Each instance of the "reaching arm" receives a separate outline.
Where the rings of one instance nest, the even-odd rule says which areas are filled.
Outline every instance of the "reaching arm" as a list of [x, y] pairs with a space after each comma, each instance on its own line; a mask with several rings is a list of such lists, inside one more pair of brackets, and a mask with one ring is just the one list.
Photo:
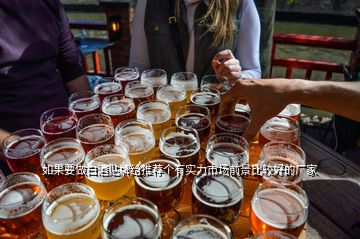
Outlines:
[[297, 103], [313, 107], [332, 112], [360, 122], [360, 82], [335, 82], [313, 81], [294, 79], [267, 79], [265, 80], [245, 80], [239, 81], [223, 96], [220, 107], [220, 114], [233, 113], [237, 102], [241, 99], [246, 100], [250, 105], [252, 112], [251, 122], [247, 130], [244, 135], [247, 139], [253, 138], [265, 121], [281, 112], [285, 106], [291, 103]]

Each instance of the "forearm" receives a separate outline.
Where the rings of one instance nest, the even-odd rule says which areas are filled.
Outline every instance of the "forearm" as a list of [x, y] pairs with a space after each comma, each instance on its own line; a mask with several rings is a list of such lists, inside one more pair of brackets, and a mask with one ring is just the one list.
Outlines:
[[81, 91], [90, 91], [90, 87], [88, 81], [85, 74], [67, 83], [66, 86], [69, 94], [70, 94]]

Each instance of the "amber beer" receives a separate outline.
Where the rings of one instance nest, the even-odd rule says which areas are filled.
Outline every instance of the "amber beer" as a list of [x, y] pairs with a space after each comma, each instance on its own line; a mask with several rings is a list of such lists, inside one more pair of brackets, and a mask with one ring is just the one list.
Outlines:
[[259, 132], [259, 144], [261, 148], [267, 143], [271, 141], [285, 142], [300, 145], [300, 132], [298, 124], [294, 119], [286, 117], [281, 116], [277, 116], [267, 121], [261, 128]]
[[165, 156], [178, 159], [182, 165], [197, 165], [199, 157], [200, 144], [197, 132], [193, 129], [184, 130], [178, 127], [170, 127], [163, 131], [160, 139], [159, 148], [162, 154], [166, 155]]
[[130, 82], [131, 82], [139, 80], [139, 76], [140, 76], [138, 69], [136, 67], [134, 68], [124, 67], [120, 67], [115, 70], [114, 75], [115, 81], [121, 84], [123, 92], [125, 89], [126, 85]]
[[[86, 182], [89, 186], [93, 188], [98, 199], [107, 201], [111, 201], [116, 199], [120, 197], [128, 191], [131, 186], [133, 186], [129, 177], [125, 176], [125, 172], [126, 168], [130, 166], [130, 160], [128, 154], [127, 149], [121, 146], [111, 145], [103, 145], [95, 148], [88, 152], [85, 159], [85, 165], [88, 169], [86, 173]], [[115, 172], [111, 169], [117, 167]]]
[[143, 83], [138, 81], [134, 81], [127, 84], [125, 88], [125, 96], [129, 97], [129, 98], [133, 99], [134, 102], [137, 107], [141, 102], [152, 100], [154, 100], [155, 96], [154, 91], [152, 86], [147, 83]]
[[151, 202], [142, 198], [133, 198], [123, 197], [118, 200], [110, 207], [105, 212], [102, 221], [102, 239], [136, 239], [140, 238], [147, 239], [157, 239], [161, 238], [162, 228], [162, 221], [157, 207]]
[[151, 84], [154, 89], [155, 92], [157, 92], [159, 88], [167, 84], [167, 75], [165, 71], [161, 69], [147, 69], [149, 70], [144, 70], [141, 75], [141, 82], [144, 83]]
[[168, 103], [170, 107], [172, 116], [172, 119], [175, 120], [176, 115], [177, 111], [180, 107], [185, 106], [187, 102], [185, 89], [182, 85], [176, 84], [172, 85], [166, 85], [159, 88], [157, 92], [156, 97], [157, 99]]
[[167, 103], [160, 101], [145, 101], [140, 104], [137, 109], [137, 119], [143, 120], [151, 124], [154, 132], [155, 138], [157, 142], [159, 141], [161, 132], [172, 125], [171, 118], [171, 113], [169, 105]]
[[254, 235], [273, 230], [281, 231], [292, 235], [298, 237], [301, 233], [305, 225], [308, 213], [308, 199], [305, 191], [295, 184], [289, 183], [283, 185], [272, 181], [268, 181], [261, 184], [256, 191], [251, 203], [250, 218], [250, 223], [251, 229]]
[[40, 124], [41, 130], [45, 137], [48, 142], [56, 139], [69, 137], [72, 138], [76, 138], [76, 128], [77, 118], [74, 111], [73, 111], [67, 107], [62, 107], [58, 108], [55, 108], [47, 111], [42, 114], [40, 118]]
[[103, 101], [105, 97], [116, 94], [118, 94], [121, 92], [122, 88], [121, 84], [117, 82], [115, 82], [114, 78], [110, 77], [106, 77], [102, 79], [101, 83], [95, 86], [94, 89], [94, 93], [98, 94], [101, 101]]
[[211, 116], [212, 119], [215, 119], [217, 115], [219, 110], [220, 100], [220, 92], [215, 89], [206, 89], [202, 90], [194, 90], [192, 93], [190, 100], [191, 103], [197, 105], [205, 107], [209, 109]]
[[89, 91], [83, 91], [72, 94], [69, 98], [69, 108], [75, 112], [78, 119], [79, 119], [83, 116], [96, 113], [99, 113], [101, 104], [101, 101], [98, 94], [93, 93]]
[[216, 134], [223, 133], [233, 133], [242, 136], [243, 134], [246, 130], [250, 122], [250, 119], [242, 115], [236, 114], [226, 114], [224, 115], [219, 115], [216, 120], [215, 128], [215, 132]]
[[83, 117], [78, 121], [77, 126], [77, 137], [80, 141], [85, 152], [86, 153], [92, 149], [98, 146], [105, 144], [114, 144], [114, 128], [110, 117], [106, 115], [102, 114], [92, 114]]
[[295, 239], [297, 238], [289, 234], [281, 232], [282, 231], [269, 231], [264, 233], [258, 234], [258, 235], [253, 238], [255, 239]]
[[305, 165], [305, 152], [301, 148], [296, 145], [290, 143], [274, 142], [268, 142], [262, 149], [258, 163], [261, 168], [268, 167], [273, 167], [274, 170], [280, 170], [280, 168], [285, 166], [289, 168], [288, 172], [282, 172], [275, 176], [269, 176], [265, 175], [260, 179], [263, 181], [268, 180], [272, 180], [280, 182], [286, 182], [290, 181], [296, 184], [298, 184], [302, 182], [304, 174], [304, 169], [299, 168], [300, 165]]
[[134, 103], [132, 99], [128, 98], [121, 94], [117, 94], [119, 95], [112, 95], [105, 98], [102, 103], [102, 112], [105, 114], [110, 116], [112, 120], [113, 125], [116, 126], [123, 121], [130, 119], [134, 119], [136, 116], [136, 108]]
[[[47, 189], [50, 190], [62, 184], [73, 182], [82, 181], [83, 178], [79, 175], [77, 175], [77, 167], [82, 165], [85, 157], [85, 153], [81, 145], [80, 141], [70, 138], [64, 138], [49, 142], [43, 147], [40, 154], [41, 166], [43, 169], [43, 173], [42, 178]], [[50, 171], [52, 167], [53, 171], [56, 165], [61, 165], [64, 170], [62, 173], [55, 173], [51, 174], [44, 169], [46, 168]], [[66, 172], [65, 167], [69, 167], [70, 171]]]
[[100, 206], [95, 196], [93, 189], [86, 185], [81, 183], [68, 183], [57, 187], [50, 191], [43, 204], [42, 212], [42, 216], [48, 239], [97, 239], [100, 235]]
[[198, 80], [196, 74], [195, 74], [191, 72], [176, 72], [178, 73], [174, 73], [171, 78], [171, 85], [175, 85], [177, 84], [181, 85], [185, 88], [187, 97], [187, 104], [188, 102], [189, 104], [192, 92], [192, 91], [198, 88]]
[[243, 188], [241, 178], [207, 175], [202, 175], [204, 176], [197, 177], [193, 180], [192, 189], [192, 210], [194, 214], [208, 214], [213, 216], [221, 220], [226, 224], [229, 225], [235, 222], [239, 215], [243, 197]]
[[45, 139], [41, 131], [37, 129], [32, 129], [30, 128], [17, 131], [10, 135], [4, 139], [3, 144], [4, 157], [12, 172], [31, 172], [41, 174], [42, 171], [40, 165], [40, 152], [42, 148], [45, 144]]
[[21, 238], [25, 239], [38, 238], [46, 238], [43, 226], [42, 227], [41, 206], [46, 196], [46, 190], [37, 174], [35, 174], [22, 172], [9, 175], [5, 179], [3, 187], [0, 193], [0, 227], [1, 229], [0, 234], [6, 236], [0, 238]]
[[290, 104], [286, 106], [283, 111], [278, 114], [284, 116], [286, 117], [289, 117], [295, 119], [297, 121], [299, 121], [301, 117], [301, 105], [297, 104]]
[[172, 234], [171, 239], [203, 239], [203, 238], [210, 239], [232, 239], [232, 234], [231, 229], [221, 221], [216, 218], [212, 216], [206, 215], [193, 215], [189, 217], [182, 220], [174, 229]]
[[153, 130], [151, 125], [145, 121], [141, 120], [126, 120], [121, 123], [116, 127], [115, 140], [115, 145], [127, 146], [129, 150], [129, 155], [132, 165], [136, 165], [140, 163], [144, 163], [149, 160], [154, 152], [155, 144], [155, 139]]
[[221, 81], [215, 76], [217, 75], [206, 75], [201, 79], [201, 83], [200, 86], [201, 90], [206, 91], [216, 90], [221, 94], [219, 95], [224, 95], [231, 87], [228, 81]]
[[207, 165], [217, 165], [240, 166], [244, 164], [248, 163], [249, 159], [248, 144], [246, 140], [240, 136], [234, 134], [226, 133], [220, 133], [222, 134], [217, 134], [211, 137], [207, 145], [206, 151], [206, 155]]
[[184, 130], [195, 129], [197, 132], [199, 136], [201, 144], [206, 143], [206, 142], [209, 137], [211, 129], [211, 119], [210, 112], [206, 107], [194, 105], [188, 105], [183, 107], [179, 108], [176, 116], [176, 125]]

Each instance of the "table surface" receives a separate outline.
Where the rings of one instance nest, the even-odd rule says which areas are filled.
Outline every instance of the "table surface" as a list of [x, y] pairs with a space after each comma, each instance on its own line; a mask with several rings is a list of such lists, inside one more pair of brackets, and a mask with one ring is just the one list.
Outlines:
[[[301, 140], [302, 147], [306, 154], [306, 165], [317, 165], [317, 174], [314, 178], [306, 175], [304, 179], [304, 188], [309, 198], [309, 213], [307, 223], [299, 238], [303, 239], [322, 238], [356, 238], [360, 239], [360, 167], [323, 145], [319, 142], [304, 133]], [[239, 218], [231, 227], [234, 239], [251, 238], [251, 232], [249, 222], [250, 203], [253, 195], [259, 183], [257, 179], [253, 177], [247, 177], [243, 179], [244, 189], [244, 198]], [[190, 187], [185, 187], [182, 200], [177, 209], [183, 219], [184, 218], [191, 215], [191, 191]], [[249, 147], [250, 159], [250, 164], [257, 163], [260, 152], [257, 142], [252, 142]], [[128, 196], [134, 196], [134, 192], [128, 192]]]

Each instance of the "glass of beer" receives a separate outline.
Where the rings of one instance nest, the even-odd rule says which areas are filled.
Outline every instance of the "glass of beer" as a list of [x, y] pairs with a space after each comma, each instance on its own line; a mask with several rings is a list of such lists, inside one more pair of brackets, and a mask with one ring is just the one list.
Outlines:
[[112, 201], [119, 198], [128, 191], [131, 186], [133, 186], [129, 177], [125, 176], [125, 171], [130, 165], [130, 161], [127, 150], [123, 146], [111, 145], [103, 145], [95, 148], [88, 152], [85, 159], [85, 166], [87, 167], [86, 178], [86, 183], [94, 189], [96, 195], [99, 200]]
[[198, 88], [198, 80], [196, 74], [195, 74], [191, 72], [176, 72], [178, 73], [174, 73], [171, 78], [171, 85], [179, 84], [183, 86], [185, 88], [187, 97], [187, 104], [188, 102], [189, 104], [192, 91]]
[[221, 133], [233, 133], [242, 136], [243, 134], [246, 130], [251, 120], [247, 117], [239, 114], [225, 114], [223, 115], [218, 115], [215, 126], [215, 132], [216, 134]]
[[221, 134], [216, 134], [209, 139], [206, 150], [206, 157], [208, 164], [220, 166], [222, 165], [235, 166], [240, 166], [249, 162], [249, 158], [248, 143], [244, 138], [235, 134], [227, 133], [219, 133]]
[[259, 159], [258, 163], [260, 167], [272, 168], [275, 172], [279, 172], [274, 175], [269, 175], [263, 174], [262, 181], [268, 180], [272, 180], [280, 182], [286, 182], [290, 181], [296, 184], [300, 184], [302, 182], [304, 175], [304, 169], [299, 167], [306, 164], [305, 160], [306, 160], [305, 152], [301, 148], [296, 145], [290, 143], [278, 142], [268, 142], [262, 149]]
[[211, 127], [211, 117], [209, 109], [205, 107], [196, 105], [188, 105], [182, 107], [178, 109], [176, 117], [176, 125], [184, 130], [188, 130], [192, 129], [196, 130], [199, 136], [201, 144], [205, 144], [207, 141], [210, 135]]
[[171, 111], [169, 105], [165, 102], [155, 100], [153, 101], [147, 101], [140, 103], [137, 109], [137, 119], [143, 120], [151, 124], [154, 132], [155, 138], [157, 142], [159, 141], [161, 132], [172, 125], [171, 118]]
[[279, 113], [279, 115], [289, 117], [295, 119], [297, 121], [299, 121], [301, 117], [300, 118], [301, 110], [301, 105], [299, 104], [290, 104], [286, 106], [283, 111]]
[[76, 138], [76, 128], [77, 118], [74, 111], [73, 111], [67, 107], [63, 107], [59, 108], [55, 108], [47, 111], [42, 114], [40, 118], [40, 124], [41, 130], [45, 137], [48, 142], [56, 139], [69, 137], [72, 138]]
[[207, 91], [212, 90], [217, 90], [222, 95], [226, 93], [231, 87], [229, 83], [230, 82], [224, 81], [224, 82], [220, 80], [215, 76], [217, 75], [205, 75], [201, 80], [200, 88], [203, 90]]
[[141, 75], [141, 82], [149, 84], [153, 86], [155, 92], [162, 86], [166, 85], [167, 83], [167, 75], [165, 71], [161, 69], [147, 69], [149, 70], [144, 70]]
[[258, 235], [253, 238], [255, 239], [295, 239], [297, 238], [289, 234], [279, 231], [269, 231], [264, 233], [258, 234]]
[[43, 204], [42, 211], [42, 218], [48, 239], [97, 239], [100, 235], [100, 205], [94, 193], [93, 189], [85, 184], [79, 183], [69, 183], [58, 186], [49, 192]]
[[245, 116], [247, 118], [251, 119], [251, 110], [249, 105], [247, 104], [243, 104], [237, 103], [235, 107], [235, 114], [237, 114]]
[[192, 189], [192, 210], [194, 214], [208, 214], [213, 216], [221, 220], [226, 224], [229, 225], [235, 222], [239, 216], [243, 198], [243, 187], [241, 178], [230, 177], [211, 175], [208, 174], [197, 177], [193, 180]]
[[[0, 192], [0, 238], [21, 238], [23, 239], [42, 238], [46, 238], [46, 237], [42, 223], [41, 212], [41, 206], [46, 196], [46, 190], [38, 175], [26, 172], [12, 174], [6, 177], [4, 183], [2, 190]], [[1, 234], [6, 234], [6, 236], [2, 237]]]
[[40, 152], [42, 148], [45, 144], [45, 138], [40, 130], [30, 128], [17, 131], [5, 138], [3, 142], [3, 148], [4, 156], [12, 172], [29, 172], [41, 174], [42, 172], [40, 165]]
[[127, 83], [138, 80], [140, 75], [138, 70], [136, 67], [132, 68], [128, 67], [120, 67], [115, 70], [114, 75], [115, 81], [121, 84], [123, 90], [124, 90], [127, 84]]
[[123, 197], [119, 199], [105, 211], [102, 220], [102, 239], [135, 239], [139, 238], [150, 239], [160, 239], [162, 232], [162, 223], [160, 214], [156, 205], [146, 199], [140, 198], [135, 198]]
[[136, 117], [136, 110], [135, 112], [136, 107], [132, 99], [128, 98], [121, 94], [117, 94], [119, 95], [112, 95], [105, 98], [102, 103], [102, 112], [105, 114], [110, 116], [112, 120], [112, 122], [115, 127], [120, 123], [125, 120], [132, 119]]
[[186, 105], [187, 104], [186, 93], [185, 89], [182, 85], [176, 84], [172, 85], [166, 85], [159, 88], [156, 94], [157, 99], [168, 103], [170, 107], [172, 115], [172, 120], [175, 120], [177, 110], [181, 107]]
[[[85, 153], [81, 145], [80, 141], [72, 138], [63, 138], [52, 141], [48, 143], [41, 149], [40, 158], [41, 162], [41, 166], [43, 170], [43, 174], [42, 179], [47, 189], [50, 190], [62, 184], [73, 182], [81, 181], [82, 177], [79, 175], [77, 175], [77, 167], [82, 165], [85, 157]], [[63, 172], [56, 172], [59, 165], [63, 168]]]
[[176, 126], [165, 129], [162, 133], [159, 144], [159, 148], [161, 153], [168, 157], [175, 158], [179, 160], [182, 165], [197, 165], [199, 157], [200, 143], [199, 138], [197, 132], [193, 129], [187, 129], [185, 130]]
[[203, 215], [197, 214], [199, 215], [193, 215], [183, 220], [174, 228], [173, 233], [171, 237], [173, 239], [185, 239], [183, 238], [192, 239], [200, 239], [204, 238], [213, 239], [232, 239], [232, 234], [231, 229], [225, 224], [223, 222], [212, 216], [207, 215]]
[[292, 235], [298, 237], [304, 228], [308, 213], [308, 206], [309, 204], [307, 195], [303, 189], [295, 184], [289, 182], [285, 185], [274, 181], [267, 181], [261, 184], [260, 184], [255, 193], [251, 202], [250, 217], [250, 223], [251, 229], [254, 235], [273, 230], [281, 231]]
[[276, 116], [265, 123], [261, 128], [259, 132], [259, 144], [261, 148], [267, 143], [271, 141], [286, 142], [295, 144], [300, 146], [300, 131], [299, 126], [296, 120], [294, 119], [282, 116]]
[[154, 91], [152, 86], [147, 83], [143, 83], [139, 81], [135, 81], [127, 84], [125, 88], [125, 96], [130, 98], [133, 99], [134, 102], [137, 107], [141, 102], [142, 102], [155, 99], [155, 96]]
[[211, 89], [200, 89], [193, 90], [191, 96], [190, 100], [191, 104], [195, 104], [196, 105], [205, 107], [209, 109], [211, 116], [212, 119], [215, 119], [217, 115], [219, 110], [220, 100], [220, 94], [218, 90], [209, 88]]
[[76, 130], [77, 134], [77, 137], [80, 141], [86, 154], [87, 152], [91, 151], [90, 150], [100, 145], [109, 144], [114, 144], [114, 129], [111, 118], [109, 116], [102, 114], [92, 114], [83, 117], [78, 121]]
[[75, 112], [78, 119], [79, 119], [83, 116], [95, 113], [99, 113], [100, 111], [101, 101], [98, 94], [93, 93], [89, 91], [83, 91], [72, 94], [69, 98], [69, 108]]
[[176, 159], [171, 158], [165, 159], [154, 159], [145, 164], [144, 167], [148, 169], [145, 174], [135, 178], [135, 186], [136, 196], [145, 198], [155, 203], [157, 206], [162, 216], [163, 230], [163, 237], [168, 237], [171, 233], [172, 229], [180, 221], [180, 215], [175, 209], [180, 203], [183, 192], [183, 172], [178, 172], [177, 170], [180, 166], [180, 162]]
[[155, 146], [155, 139], [153, 130], [151, 125], [145, 121], [141, 120], [126, 120], [121, 123], [116, 127], [115, 140], [116, 145], [127, 145], [129, 151], [129, 155], [132, 165], [136, 165], [142, 163], [144, 163], [150, 159], [153, 153]]
[[99, 82], [101, 82], [94, 87], [94, 93], [98, 94], [101, 101], [103, 101], [105, 97], [116, 94], [118, 94], [121, 92], [122, 88], [121, 84], [115, 81], [116, 80], [112, 77], [105, 77]]

